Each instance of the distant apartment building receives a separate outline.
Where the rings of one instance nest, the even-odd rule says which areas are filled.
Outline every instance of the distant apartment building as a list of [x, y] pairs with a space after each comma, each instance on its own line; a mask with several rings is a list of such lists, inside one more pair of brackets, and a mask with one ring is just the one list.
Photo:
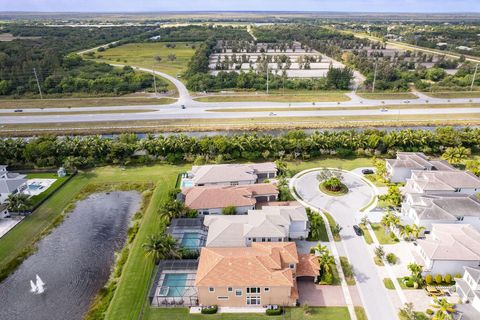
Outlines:
[[242, 247], [249, 246], [257, 242], [285, 242], [294, 239], [307, 239], [309, 231], [309, 222], [304, 206], [268, 206], [258, 210], [250, 210], [247, 215], [221, 216], [207, 216], [204, 220], [204, 224], [208, 229], [208, 233], [206, 243], [206, 247]]
[[454, 275], [462, 271], [464, 267], [476, 267], [480, 266], [480, 234], [475, 228], [470, 225], [464, 224], [433, 224], [431, 234], [427, 235], [425, 239], [417, 239], [417, 248], [422, 260], [420, 263], [424, 266], [424, 272], [434, 274], [444, 274], [448, 273]]
[[223, 209], [234, 206], [237, 214], [245, 214], [250, 210], [255, 209], [257, 204], [277, 200], [279, 192], [274, 184], [269, 184], [261, 183], [259, 184], [254, 184], [234, 186], [208, 186], [185, 188], [181, 191], [182, 199], [187, 207], [193, 209], [197, 210], [199, 215], [204, 215], [221, 214]]
[[244, 164], [223, 164], [213, 165], [193, 166], [191, 171], [189, 171], [184, 179], [182, 187], [201, 186], [226, 185], [245, 185], [259, 183], [263, 182], [265, 180], [275, 178], [277, 175], [277, 169], [275, 163], [271, 162], [266, 163]]
[[429, 171], [433, 170], [442, 171], [450, 171], [457, 170], [445, 161], [441, 160], [430, 160], [425, 154], [418, 152], [397, 152], [397, 159], [387, 159], [386, 161], [387, 177], [390, 181], [395, 183], [406, 182], [407, 179], [411, 177], [412, 171], [417, 170]]
[[306, 277], [314, 279], [319, 275], [318, 260], [310, 254], [298, 255], [295, 243], [291, 242], [263, 243], [253, 243], [251, 247], [227, 248], [218, 248], [206, 247], [201, 250], [195, 282], [198, 294], [198, 301], [201, 306], [217, 305], [221, 307], [260, 307], [268, 305], [296, 306], [298, 297], [297, 277]]

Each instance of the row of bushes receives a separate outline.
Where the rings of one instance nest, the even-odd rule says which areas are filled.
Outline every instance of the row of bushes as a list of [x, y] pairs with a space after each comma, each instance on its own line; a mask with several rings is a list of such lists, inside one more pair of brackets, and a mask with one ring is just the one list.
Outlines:
[[[436, 284], [439, 285], [451, 285], [455, 283], [453, 279], [452, 275], [447, 273], [443, 276], [440, 274], [430, 275], [432, 274], [427, 274], [425, 277], [425, 283], [428, 285]], [[461, 278], [462, 276], [461, 274], [457, 274], [456, 273], [455, 278]]]

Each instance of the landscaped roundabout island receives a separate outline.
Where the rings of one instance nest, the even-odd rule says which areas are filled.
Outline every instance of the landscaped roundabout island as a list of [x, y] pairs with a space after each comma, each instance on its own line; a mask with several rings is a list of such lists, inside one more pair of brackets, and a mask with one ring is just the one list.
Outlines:
[[343, 177], [340, 171], [332, 171], [325, 169], [320, 172], [317, 176], [319, 182], [319, 188], [321, 192], [326, 194], [330, 196], [341, 196], [347, 194], [349, 190], [347, 186], [343, 182]]

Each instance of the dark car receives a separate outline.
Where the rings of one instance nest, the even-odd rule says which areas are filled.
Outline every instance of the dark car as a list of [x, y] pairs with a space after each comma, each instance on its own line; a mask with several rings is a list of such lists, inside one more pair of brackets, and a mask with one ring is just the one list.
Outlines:
[[363, 231], [362, 230], [358, 225], [354, 225], [353, 227], [354, 231], [357, 234], [355, 235], [361, 236], [363, 235]]
[[181, 109], [186, 109], [185, 105], [181, 105]]
[[372, 174], [375, 172], [371, 169], [363, 169], [362, 172], [362, 174], [366, 175], [368, 174]]
[[14, 112], [23, 112], [23, 110], [21, 109], [18, 109], [14, 110]]

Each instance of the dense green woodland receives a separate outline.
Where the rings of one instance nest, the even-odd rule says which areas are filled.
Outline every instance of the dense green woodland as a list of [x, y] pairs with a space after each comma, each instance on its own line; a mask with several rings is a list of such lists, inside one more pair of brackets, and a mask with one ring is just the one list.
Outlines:
[[[46, 136], [29, 140], [19, 139], [0, 139], [0, 162], [15, 168], [32, 167], [57, 167], [63, 165], [68, 168], [84, 168], [107, 164], [147, 163], [156, 159], [171, 163], [192, 162], [199, 164], [209, 161], [217, 162], [239, 160], [259, 161], [269, 159], [308, 159], [313, 157], [333, 155], [344, 157], [353, 156], [376, 156], [385, 155], [394, 156], [396, 151], [420, 151], [429, 154], [440, 154], [448, 147], [457, 147], [462, 146], [470, 149], [475, 153], [480, 152], [480, 129], [454, 129], [450, 127], [440, 127], [433, 131], [421, 130], [382, 131], [376, 130], [354, 131], [330, 131], [318, 132], [308, 135], [302, 131], [292, 131], [281, 136], [249, 134], [230, 136], [220, 136], [196, 138], [183, 135], [161, 136], [157, 138], [150, 136], [139, 140], [135, 134], [124, 134], [115, 139], [104, 139], [98, 136], [57, 138]], [[145, 149], [148, 155], [136, 157], [134, 152]]]
[[[0, 42], [0, 95], [12, 95], [16, 96], [37, 94], [38, 90], [33, 71], [34, 67], [38, 74], [41, 88], [45, 94], [69, 94], [74, 93], [97, 94], [121, 94], [133, 92], [151, 87], [153, 80], [151, 75], [135, 73], [129, 68], [117, 69], [106, 64], [100, 64], [83, 60], [72, 52], [93, 47], [121, 39], [128, 39], [145, 33], [152, 28], [140, 27], [86, 28], [25, 26], [21, 25], [7, 25], [3, 31], [9, 32], [16, 36], [41, 37], [37, 39], [19, 39], [9, 42]], [[159, 88], [166, 88], [167, 84], [159, 80]]]

